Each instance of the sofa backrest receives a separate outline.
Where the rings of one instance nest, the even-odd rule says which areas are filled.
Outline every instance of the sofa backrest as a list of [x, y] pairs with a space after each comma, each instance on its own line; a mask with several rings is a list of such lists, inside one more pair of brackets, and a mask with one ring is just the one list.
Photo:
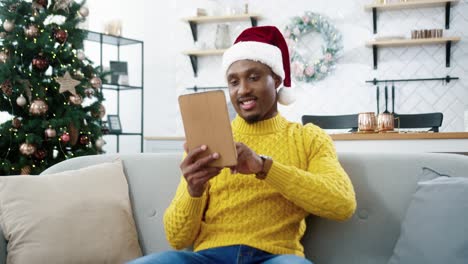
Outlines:
[[[423, 167], [428, 167], [445, 174], [462, 177], [466, 177], [468, 173], [468, 157], [454, 154], [354, 153], [339, 153], [340, 161], [352, 180], [356, 193], [358, 206], [355, 215], [349, 220], [342, 223], [314, 217], [308, 217], [308, 228], [303, 240], [306, 256], [316, 263], [347, 263], [371, 264], [386, 263], [391, 255], [395, 243], [399, 235], [400, 224], [415, 188]], [[162, 222], [164, 212], [171, 201], [180, 178], [179, 165], [183, 154], [144, 153], [146, 154], [121, 155], [129, 184], [135, 219], [143, 252], [146, 254], [170, 249], [166, 240]], [[56, 165], [43, 172], [44, 174], [85, 167], [97, 163], [114, 160], [118, 155], [102, 155], [74, 158]], [[2, 240], [0, 235], [0, 264], [5, 260], [2, 256]]]

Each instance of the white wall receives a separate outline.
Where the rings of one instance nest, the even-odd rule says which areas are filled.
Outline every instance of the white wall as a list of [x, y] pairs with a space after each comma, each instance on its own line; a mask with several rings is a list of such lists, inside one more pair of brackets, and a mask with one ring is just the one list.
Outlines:
[[[274, 1], [250, 0], [250, 11], [262, 14], [259, 25], [273, 24], [283, 29], [290, 17], [300, 15], [306, 10], [320, 13], [329, 17], [342, 33], [344, 38], [344, 53], [334, 73], [324, 80], [313, 84], [296, 83], [298, 101], [292, 106], [279, 109], [287, 118], [299, 122], [302, 114], [334, 114], [355, 113], [363, 111], [375, 111], [375, 87], [364, 84], [365, 80], [376, 78], [404, 78], [456, 76], [462, 78], [447, 85], [437, 82], [425, 82], [397, 84], [396, 112], [409, 113], [440, 111], [444, 113], [443, 131], [463, 131], [463, 111], [468, 102], [468, 0], [463, 0], [451, 10], [451, 28], [444, 34], [462, 36], [462, 41], [452, 47], [452, 67], [445, 68], [445, 46], [440, 45], [420, 47], [381, 49], [379, 56], [379, 70], [372, 70], [372, 50], [363, 46], [365, 42], [373, 37], [370, 12], [364, 12], [364, 6], [372, 0], [335, 0], [321, 1], [299, 0], [278, 0]], [[182, 17], [194, 15], [196, 7], [204, 7], [209, 9], [213, 6], [214, 0], [199, 0], [153, 1], [137, 0], [131, 1], [87, 0], [90, 8], [89, 29], [102, 32], [103, 22], [119, 17], [123, 22], [123, 36], [145, 41], [145, 136], [183, 136], [177, 103], [177, 96], [188, 92], [185, 87], [224, 85], [223, 74], [219, 69], [220, 57], [199, 58], [199, 78], [194, 78], [188, 57], [180, 52], [194, 47], [189, 25], [181, 20]], [[396, 11], [379, 12], [378, 28], [380, 35], [409, 35], [410, 29], [444, 28], [444, 7]], [[210, 44], [214, 42], [215, 25], [204, 24], [199, 27], [199, 38]], [[250, 23], [230, 23], [232, 39]], [[123, 151], [134, 151], [134, 142], [128, 142], [121, 146]], [[140, 106], [128, 103], [122, 109], [131, 113]], [[222, 1], [224, 11], [226, 7], [242, 1]]]

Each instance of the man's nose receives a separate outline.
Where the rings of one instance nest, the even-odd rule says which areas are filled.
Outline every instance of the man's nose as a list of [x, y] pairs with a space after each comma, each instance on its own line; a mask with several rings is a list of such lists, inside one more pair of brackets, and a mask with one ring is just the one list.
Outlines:
[[251, 91], [251, 89], [247, 81], [243, 80], [241, 80], [239, 84], [239, 88], [238, 93], [242, 95], [249, 94]]

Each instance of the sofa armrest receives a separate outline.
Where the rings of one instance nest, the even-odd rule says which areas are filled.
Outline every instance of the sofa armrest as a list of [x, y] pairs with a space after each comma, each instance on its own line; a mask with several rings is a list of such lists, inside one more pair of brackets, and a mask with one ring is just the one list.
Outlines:
[[0, 227], [0, 264], [6, 264], [6, 258], [7, 248], [7, 244], [4, 238], [3, 233]]

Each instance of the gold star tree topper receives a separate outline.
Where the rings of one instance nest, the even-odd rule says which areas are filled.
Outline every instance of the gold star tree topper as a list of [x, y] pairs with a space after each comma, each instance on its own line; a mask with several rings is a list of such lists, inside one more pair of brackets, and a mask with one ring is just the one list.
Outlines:
[[68, 71], [63, 75], [65, 76], [61, 77], [57, 77], [56, 80], [60, 85], [59, 93], [63, 93], [67, 91], [68, 91], [74, 95], [77, 95], [75, 87], [81, 82], [72, 78]]

